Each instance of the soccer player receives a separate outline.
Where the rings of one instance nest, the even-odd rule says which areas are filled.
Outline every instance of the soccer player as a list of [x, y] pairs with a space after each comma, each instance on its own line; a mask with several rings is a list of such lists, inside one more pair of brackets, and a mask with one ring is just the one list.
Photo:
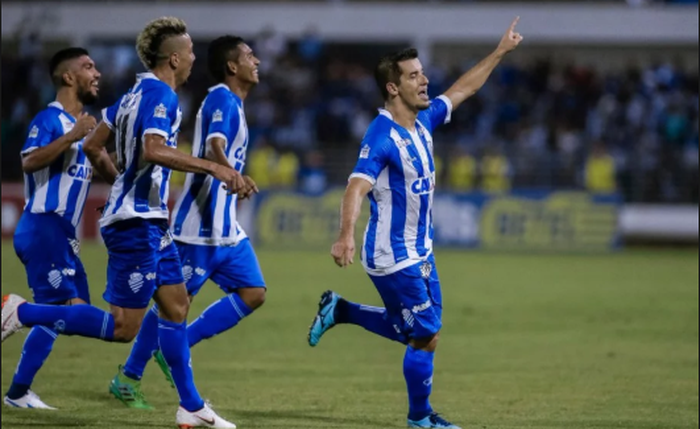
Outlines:
[[[184, 276], [190, 296], [195, 296], [206, 281], [211, 278], [227, 295], [210, 306], [186, 329], [190, 347], [232, 328], [264, 303], [266, 292], [265, 284], [256, 255], [248, 238], [236, 220], [236, 197], [246, 198], [258, 190], [250, 177], [244, 176], [247, 186], [236, 195], [231, 195], [222, 189], [218, 180], [206, 174], [188, 173], [183, 191], [176, 205], [172, 219], [172, 229], [182, 263]], [[241, 37], [223, 36], [211, 42], [208, 49], [208, 69], [218, 84], [210, 89], [198, 112], [194, 137], [193, 156], [214, 161], [224, 166], [231, 167], [242, 173], [245, 163], [248, 144], [248, 133], [242, 104], [250, 91], [259, 82], [258, 71], [259, 60]], [[140, 382], [148, 360], [155, 354], [156, 360], [169, 378], [169, 371], [158, 349], [157, 324], [157, 307], [147, 313], [128, 360], [111, 383], [110, 391], [127, 406], [134, 408], [149, 408], [140, 389]]]
[[103, 120], [86, 140], [84, 149], [96, 170], [100, 171], [111, 162], [104, 146], [113, 134], [116, 142], [118, 175], [113, 185], [100, 222], [102, 236], [108, 250], [107, 284], [104, 299], [111, 304], [111, 314], [91, 306], [44, 306], [26, 303], [19, 296], [11, 295], [3, 299], [2, 318], [2, 341], [23, 326], [55, 327], [63, 333], [99, 338], [109, 341], [129, 342], [136, 336], [152, 296], [159, 305], [158, 336], [163, 355], [171, 370], [180, 398], [176, 421], [180, 428], [202, 427], [231, 428], [237, 427], [218, 416], [203, 400], [195, 387], [187, 339], [186, 320], [189, 304], [178, 253], [169, 230], [167, 200], [170, 169], [211, 174], [223, 183], [230, 192], [238, 191], [242, 183], [241, 175], [229, 167], [181, 153], [175, 147], [181, 117], [176, 90], [189, 76], [195, 57], [185, 23], [178, 18], [166, 17], [151, 21], [138, 36], [136, 47], [141, 60], [150, 72], [139, 75], [135, 86], [115, 104], [103, 111]]
[[385, 308], [371, 307], [348, 301], [332, 291], [324, 292], [309, 333], [309, 345], [316, 346], [324, 333], [337, 324], [354, 324], [378, 335], [407, 345], [403, 366], [409, 400], [408, 426], [416, 428], [458, 428], [433, 411], [429, 401], [433, 380], [433, 361], [441, 327], [442, 301], [441, 290], [432, 250], [432, 203], [435, 181], [432, 134], [436, 127], [449, 122], [452, 111], [484, 85], [488, 77], [506, 54], [517, 47], [523, 37], [515, 31], [516, 17], [495, 51], [462, 76], [442, 95], [431, 101], [427, 95], [428, 79], [424, 74], [416, 50], [409, 49], [384, 57], [378, 65], [374, 74], [386, 105], [370, 126], [361, 145], [358, 162], [350, 178], [342, 203], [340, 236], [330, 251], [337, 265], [343, 267], [353, 263], [355, 248], [354, 232], [364, 195], [369, 196], [371, 212], [362, 250], [362, 262], [385, 304]]
[[[56, 100], [34, 118], [21, 154], [24, 173], [26, 206], [14, 234], [15, 251], [26, 268], [28, 283], [36, 303], [51, 305], [74, 305], [90, 303], [86, 273], [79, 257], [79, 243], [76, 237], [76, 228], [82, 215], [92, 176], [92, 168], [83, 151], [83, 139], [96, 125], [96, 119], [83, 112], [83, 106], [93, 104], [97, 99], [100, 74], [86, 49], [71, 47], [55, 53], [49, 63], [49, 73], [57, 92]], [[52, 409], [30, 390], [33, 380], [52, 350], [58, 331], [49, 327], [37, 326], [32, 328], [24, 343], [22, 354], [11, 385], [4, 399], [6, 405], [19, 408]]]

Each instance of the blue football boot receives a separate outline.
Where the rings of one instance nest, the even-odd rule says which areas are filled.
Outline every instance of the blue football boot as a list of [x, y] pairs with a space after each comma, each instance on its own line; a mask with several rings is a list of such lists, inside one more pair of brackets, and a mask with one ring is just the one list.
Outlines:
[[431, 413], [428, 417], [418, 421], [408, 420], [408, 428], [432, 428], [455, 429], [461, 429], [461, 428], [449, 422], [442, 418], [439, 414], [435, 413]]
[[319, 310], [310, 327], [308, 335], [308, 341], [310, 346], [315, 347], [319, 342], [324, 333], [335, 326], [335, 311], [341, 296], [332, 291], [325, 291], [322, 296], [319, 305]]

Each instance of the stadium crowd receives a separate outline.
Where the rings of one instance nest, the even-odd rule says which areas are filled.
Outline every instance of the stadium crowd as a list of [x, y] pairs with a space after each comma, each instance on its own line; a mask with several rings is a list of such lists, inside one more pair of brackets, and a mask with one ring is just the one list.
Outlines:
[[[643, 67], [632, 65], [624, 70], [607, 72], [538, 58], [523, 64], [504, 63], [481, 91], [453, 115], [452, 124], [435, 135], [440, 187], [460, 191], [483, 190], [497, 193], [513, 188], [582, 189], [605, 193], [619, 190], [627, 202], [698, 202], [698, 73], [679, 64], [659, 63]], [[359, 141], [381, 102], [372, 74], [372, 66], [382, 51], [382, 46], [363, 47], [361, 56], [343, 46], [323, 42], [311, 28], [302, 38], [291, 42], [268, 28], [250, 41], [261, 61], [261, 84], [245, 102], [251, 141], [248, 171], [263, 188], [295, 188], [317, 194], [330, 187], [343, 184], [355, 160]], [[50, 48], [30, 33], [11, 49], [2, 49], [2, 171], [3, 181], [22, 180], [17, 158], [32, 116], [54, 97], [45, 64]], [[134, 74], [142, 70], [131, 43], [96, 43], [88, 46], [102, 74], [100, 107], [108, 105], [133, 84]], [[190, 150], [196, 111], [210, 84], [204, 62], [199, 60], [187, 85], [179, 92], [184, 120], [178, 144], [182, 150]], [[433, 97], [444, 91], [465, 68], [475, 63], [467, 61], [455, 69], [436, 63], [427, 67]], [[205, 42], [198, 42], [195, 51], [200, 59], [205, 57]]]

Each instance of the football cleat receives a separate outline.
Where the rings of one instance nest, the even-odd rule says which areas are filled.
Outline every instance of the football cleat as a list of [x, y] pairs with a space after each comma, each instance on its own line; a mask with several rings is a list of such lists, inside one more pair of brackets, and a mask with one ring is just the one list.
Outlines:
[[200, 410], [195, 412], [190, 412], [181, 407], [177, 410], [176, 421], [179, 429], [189, 429], [197, 427], [228, 429], [237, 429], [236, 425], [223, 419], [214, 412], [209, 405], [205, 403], [204, 407]]
[[18, 307], [22, 304], [26, 303], [26, 300], [15, 294], [10, 294], [3, 297], [2, 306], [2, 326], [1, 341], [3, 342], [12, 335], [21, 329], [23, 326], [19, 320], [18, 315]]
[[130, 408], [151, 410], [154, 408], [149, 404], [148, 404], [142, 391], [141, 390], [141, 382], [130, 378], [124, 375], [122, 366], [120, 364], [118, 371], [118, 373], [111, 382], [109, 386], [109, 391], [115, 398], [119, 400], [125, 405]]
[[319, 309], [310, 327], [308, 335], [308, 341], [310, 346], [315, 347], [319, 342], [324, 333], [335, 326], [335, 311], [338, 301], [343, 298], [333, 291], [326, 291], [323, 294], [319, 303]]
[[408, 419], [408, 428], [431, 428], [454, 429], [461, 429], [461, 428], [449, 422], [442, 418], [439, 414], [435, 413], [431, 413], [429, 416], [421, 420], [416, 421]]
[[5, 395], [4, 404], [8, 406], [16, 408], [35, 409], [56, 410], [56, 408], [50, 406], [44, 403], [33, 391], [29, 390], [23, 397], [16, 399], [11, 399]]

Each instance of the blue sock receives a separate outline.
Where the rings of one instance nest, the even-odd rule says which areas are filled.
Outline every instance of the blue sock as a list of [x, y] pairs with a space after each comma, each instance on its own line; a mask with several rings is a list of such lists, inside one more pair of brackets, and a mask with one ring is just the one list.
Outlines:
[[159, 332], [158, 327], [158, 317], [159, 311], [157, 305], [154, 305], [146, 314], [143, 320], [142, 324], [124, 368], [124, 375], [135, 380], [141, 380], [147, 364], [158, 347]]
[[111, 314], [91, 305], [60, 306], [25, 303], [18, 306], [18, 316], [21, 323], [26, 326], [42, 326], [52, 329], [60, 334], [81, 336], [101, 339], [109, 342], [113, 341], [114, 329], [114, 319]]
[[36, 326], [31, 330], [24, 343], [23, 350], [10, 388], [7, 394], [8, 398], [12, 400], [18, 399], [26, 395], [33, 382], [35, 376], [42, 366], [52, 349], [53, 344], [57, 338], [57, 334], [49, 329], [42, 326]]
[[336, 323], [343, 324], [352, 324], [360, 326], [371, 332], [388, 339], [406, 344], [404, 337], [399, 334], [391, 323], [385, 318], [386, 310], [385, 308], [376, 307], [358, 304], [342, 299], [337, 303]]
[[199, 317], [188, 326], [187, 332], [190, 348], [203, 340], [210, 338], [236, 326], [241, 320], [249, 315], [253, 312], [243, 301], [238, 294], [232, 293], [209, 306]]
[[408, 418], [415, 421], [424, 419], [430, 415], [433, 411], [429, 401], [432, 388], [433, 374], [433, 367], [434, 353], [415, 349], [408, 345], [404, 360], [404, 374], [407, 385], [409, 400], [409, 413]]
[[204, 402], [200, 396], [194, 384], [193, 371], [191, 367], [190, 349], [188, 344], [186, 323], [179, 324], [161, 319], [159, 319], [158, 323], [159, 345], [165, 359], [168, 364], [180, 397], [180, 405], [188, 411], [192, 412], [200, 410], [204, 407]]

